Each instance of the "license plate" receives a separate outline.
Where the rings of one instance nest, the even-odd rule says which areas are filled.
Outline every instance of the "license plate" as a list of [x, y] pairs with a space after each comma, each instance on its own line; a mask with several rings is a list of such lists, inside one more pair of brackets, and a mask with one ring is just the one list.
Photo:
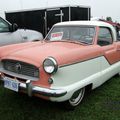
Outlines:
[[4, 79], [4, 87], [14, 91], [18, 92], [19, 84], [20, 83], [16, 80], [6, 77]]

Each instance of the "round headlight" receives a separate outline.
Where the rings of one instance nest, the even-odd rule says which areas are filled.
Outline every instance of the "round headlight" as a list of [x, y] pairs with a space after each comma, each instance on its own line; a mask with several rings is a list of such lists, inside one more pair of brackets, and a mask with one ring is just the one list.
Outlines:
[[58, 66], [58, 65], [55, 59], [51, 57], [47, 58], [46, 58], [43, 63], [43, 65], [45, 72], [49, 73], [50, 74], [57, 72]]

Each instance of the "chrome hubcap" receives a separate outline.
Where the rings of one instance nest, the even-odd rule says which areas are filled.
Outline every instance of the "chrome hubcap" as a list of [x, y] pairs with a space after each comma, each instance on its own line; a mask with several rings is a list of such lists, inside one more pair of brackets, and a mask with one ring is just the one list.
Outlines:
[[69, 101], [69, 103], [73, 106], [77, 106], [82, 100], [84, 96], [85, 90], [85, 88], [83, 88], [75, 92]]

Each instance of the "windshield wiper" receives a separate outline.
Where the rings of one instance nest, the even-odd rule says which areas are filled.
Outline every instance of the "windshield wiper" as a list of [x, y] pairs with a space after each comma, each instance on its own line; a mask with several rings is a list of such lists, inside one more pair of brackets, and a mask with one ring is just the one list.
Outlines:
[[85, 44], [92, 44], [87, 42], [85, 42], [87, 41], [78, 41]]

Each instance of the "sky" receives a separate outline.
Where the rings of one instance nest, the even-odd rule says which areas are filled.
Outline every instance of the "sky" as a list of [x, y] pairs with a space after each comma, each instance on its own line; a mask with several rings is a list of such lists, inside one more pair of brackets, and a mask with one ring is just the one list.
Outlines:
[[56, 6], [71, 5], [77, 5], [90, 6], [91, 8], [91, 16], [94, 17], [106, 18], [108, 16], [112, 17], [113, 21], [115, 21], [120, 22], [120, 0], [0, 0], [0, 16], [5, 17], [4, 14], [5, 11], [14, 11], [19, 10], [34, 9], [39, 8], [37, 9], [43, 8]]

